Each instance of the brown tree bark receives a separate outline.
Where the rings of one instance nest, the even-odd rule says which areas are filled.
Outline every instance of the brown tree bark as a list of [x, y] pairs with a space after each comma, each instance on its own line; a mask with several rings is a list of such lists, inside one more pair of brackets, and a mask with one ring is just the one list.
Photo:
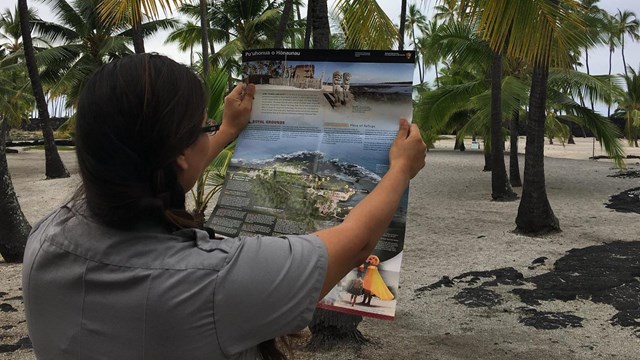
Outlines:
[[20, 21], [20, 26], [23, 43], [24, 54], [33, 93], [36, 100], [37, 108], [43, 134], [45, 151], [45, 172], [47, 179], [58, 178], [65, 178], [70, 176], [59, 155], [54, 140], [53, 131], [51, 127], [49, 114], [47, 105], [38, 71], [31, 35], [31, 28], [28, 16], [28, 7], [27, 0], [18, 0], [18, 9]]
[[209, 23], [208, 21], [207, 0], [200, 0], [201, 39], [202, 47], [203, 74], [203, 78], [208, 84], [209, 64], [209, 46], [208, 27]]
[[399, 50], [403, 50], [404, 46], [404, 42], [405, 28], [406, 18], [407, 0], [402, 0], [401, 3], [401, 7], [400, 22], [399, 26], [398, 43], [398, 48]]
[[135, 54], [140, 54], [145, 53], [144, 36], [141, 22], [141, 18], [138, 18], [133, 25], [132, 30], [132, 37], [134, 48]]
[[533, 69], [532, 82], [529, 105], [529, 119], [527, 123], [527, 134], [525, 156], [524, 179], [522, 193], [522, 198], [520, 202], [516, 219], [516, 231], [526, 234], [541, 234], [560, 231], [559, 221], [555, 216], [549, 202], [546, 191], [544, 164], [545, 105], [547, 97], [548, 64], [536, 63]]
[[290, 18], [293, 7], [293, 0], [286, 0], [284, 6], [277, 31], [274, 44], [274, 48], [283, 48], [283, 44], [285, 32]]
[[504, 158], [504, 144], [502, 114], [501, 103], [502, 88], [501, 84], [502, 80], [502, 56], [498, 53], [494, 52], [492, 60], [491, 73], [491, 152], [492, 174], [491, 178], [492, 190], [492, 199], [496, 201], [512, 201], [518, 198], [512, 190], [507, 176]]
[[510, 185], [513, 187], [521, 187], [522, 185], [519, 169], [518, 147], [519, 125], [519, 110], [515, 109], [513, 113], [510, 123], [510, 156], [509, 175]]
[[327, 0], [313, 0], [309, 2], [309, 7], [314, 7], [309, 11], [312, 11], [312, 27], [313, 49], [328, 49], [330, 44], [330, 30], [328, 16]]
[[12, 182], [8, 167], [6, 155], [6, 135], [8, 132], [8, 125], [6, 121], [0, 121], [0, 254], [7, 263], [13, 263], [22, 262], [27, 239], [31, 230], [31, 226], [25, 217], [20, 207]]

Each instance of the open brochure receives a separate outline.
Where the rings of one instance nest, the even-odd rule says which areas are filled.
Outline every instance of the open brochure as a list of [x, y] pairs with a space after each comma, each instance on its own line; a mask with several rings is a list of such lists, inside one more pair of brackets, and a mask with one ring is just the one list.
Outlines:
[[[256, 84], [256, 93], [250, 123], [239, 137], [218, 202], [208, 222], [217, 233], [227, 236], [306, 234], [339, 224], [348, 215], [349, 211], [373, 189], [388, 169], [388, 150], [397, 133], [399, 118], [412, 118], [412, 84], [414, 68], [414, 51], [301, 50], [266, 49], [245, 51], [243, 57], [242, 74], [246, 81]], [[324, 308], [353, 314], [389, 319], [394, 319], [405, 230], [408, 193], [405, 193], [391, 224], [366, 263], [350, 272], [317, 306]]]

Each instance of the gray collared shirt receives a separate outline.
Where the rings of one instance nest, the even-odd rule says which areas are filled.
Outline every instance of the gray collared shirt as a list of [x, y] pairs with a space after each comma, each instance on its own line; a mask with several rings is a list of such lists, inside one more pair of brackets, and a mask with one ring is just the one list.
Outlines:
[[320, 239], [313, 235], [278, 237], [244, 237], [213, 240], [203, 231], [191, 228], [170, 234], [160, 226], [144, 226], [134, 231], [122, 231], [102, 226], [66, 207], [62, 207], [34, 226], [26, 248], [23, 273], [23, 291], [30, 338], [38, 359], [256, 359], [256, 345], [265, 340], [302, 330], [310, 321], [326, 274], [328, 258], [326, 249]]

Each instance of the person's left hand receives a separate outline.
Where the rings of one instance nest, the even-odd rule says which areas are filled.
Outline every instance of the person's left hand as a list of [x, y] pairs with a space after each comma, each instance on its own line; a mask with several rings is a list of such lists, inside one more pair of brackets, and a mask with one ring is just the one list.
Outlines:
[[225, 97], [224, 101], [223, 120], [222, 118], [221, 130], [229, 133], [234, 137], [238, 135], [247, 125], [249, 121], [255, 92], [255, 85], [240, 83]]

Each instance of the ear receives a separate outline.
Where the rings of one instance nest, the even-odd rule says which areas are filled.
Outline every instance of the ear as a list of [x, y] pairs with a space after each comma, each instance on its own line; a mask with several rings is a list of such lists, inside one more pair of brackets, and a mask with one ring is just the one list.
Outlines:
[[185, 154], [186, 153], [181, 153], [176, 159], [176, 165], [179, 167], [177, 168], [183, 172], [186, 171], [189, 167]]

